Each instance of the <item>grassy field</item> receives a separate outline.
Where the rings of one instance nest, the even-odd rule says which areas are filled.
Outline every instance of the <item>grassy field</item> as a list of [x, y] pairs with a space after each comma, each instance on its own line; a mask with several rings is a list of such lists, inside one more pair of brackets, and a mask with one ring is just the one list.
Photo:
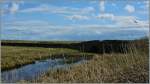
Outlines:
[[119, 83], [142, 83], [149, 82], [149, 58], [148, 54], [136, 52], [136, 53], [121, 54], [117, 54], [113, 53], [111, 54], [97, 55], [91, 60], [83, 64], [77, 65], [70, 68], [70, 70], [63, 70], [59, 69], [55, 71], [50, 71], [47, 73], [46, 73], [43, 75], [38, 79], [29, 82], [37, 82], [54, 83], [69, 83], [67, 82], [76, 83]]
[[64, 48], [51, 48], [33, 47], [29, 47], [9, 46], [2, 46], [1, 49], [1, 70], [5, 70], [18, 67], [35, 62], [36, 60], [40, 60], [49, 58], [55, 55], [59, 55], [63, 56], [65, 54], [71, 55], [82, 54], [88, 55], [89, 54], [94, 56], [93, 59], [87, 61], [87, 62], [80, 64], [71, 66], [70, 69], [65, 70], [59, 69], [52, 71], [50, 70], [42, 75], [37, 79], [35, 79], [30, 81], [22, 80], [18, 82], [24, 82], [51, 83], [69, 83], [67, 82], [76, 83], [119, 83], [117, 82], [122, 83], [132, 82], [137, 83], [135, 82], [142, 83], [149, 82], [149, 58], [147, 41], [143, 40], [143, 41], [137, 43], [142, 46], [136, 47], [132, 46], [131, 48], [130, 46], [130, 52], [122, 53], [106, 53], [102, 54], [94, 53], [84, 53], [77, 50], [70, 49]]
[[6, 46], [2, 46], [1, 49], [1, 69], [4, 70], [13, 68], [22, 66], [23, 65], [32, 63], [36, 60], [44, 59], [49, 58], [53, 55], [66, 54], [64, 53], [71, 54], [79, 53], [79, 51], [70, 49], [62, 48], [47, 48], [31, 47], [22, 47]]

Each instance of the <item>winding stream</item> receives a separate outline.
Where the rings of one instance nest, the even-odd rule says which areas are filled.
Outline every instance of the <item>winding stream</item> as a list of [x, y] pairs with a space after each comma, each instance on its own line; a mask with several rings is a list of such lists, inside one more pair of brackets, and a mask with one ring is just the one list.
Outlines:
[[66, 63], [65, 59], [66, 60], [67, 59], [62, 58], [64, 59], [60, 58], [55, 58], [57, 59], [50, 59], [39, 61], [35, 61], [35, 63], [33, 64], [28, 64], [30, 65], [23, 66], [19, 68], [14, 69], [6, 71], [3, 71], [1, 74], [1, 78], [2, 82], [7, 83], [14, 83], [21, 80], [30, 80], [38, 78], [41, 74], [45, 73], [49, 70], [57, 69], [60, 68], [67, 69], [68, 67], [73, 65], [74, 64], [79, 64], [86, 61], [86, 59], [83, 59], [83, 58], [79, 60], [77, 60], [72, 63]]

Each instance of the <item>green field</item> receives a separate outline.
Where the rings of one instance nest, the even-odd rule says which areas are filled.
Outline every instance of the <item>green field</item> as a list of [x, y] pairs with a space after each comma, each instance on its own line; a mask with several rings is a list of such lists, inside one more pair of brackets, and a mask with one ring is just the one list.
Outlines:
[[2, 46], [1, 49], [1, 69], [4, 70], [17, 67], [27, 64], [33, 63], [35, 60], [39, 60], [49, 58], [53, 55], [67, 54], [74, 54], [79, 53], [79, 51], [71, 49], [61, 48], [47, 48], [31, 47], [22, 47], [6, 46]]

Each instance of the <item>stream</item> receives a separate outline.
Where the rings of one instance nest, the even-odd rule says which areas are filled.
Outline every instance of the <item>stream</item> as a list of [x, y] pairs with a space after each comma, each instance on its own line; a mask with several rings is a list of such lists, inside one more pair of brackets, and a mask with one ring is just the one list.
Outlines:
[[36, 60], [34, 64], [30, 64], [20, 67], [21, 68], [16, 68], [14, 69], [1, 72], [1, 79], [3, 83], [14, 83], [21, 80], [32, 80], [37, 78], [44, 73], [48, 72], [49, 70], [60, 69], [60, 68], [62, 69], [66, 69], [73, 65], [78, 64], [80, 64], [89, 59], [86, 59], [84, 58], [73, 61], [70, 64], [70, 60], [69, 63], [65, 61], [67, 60], [63, 58], [57, 58], [55, 59], [49, 59], [37, 61]]

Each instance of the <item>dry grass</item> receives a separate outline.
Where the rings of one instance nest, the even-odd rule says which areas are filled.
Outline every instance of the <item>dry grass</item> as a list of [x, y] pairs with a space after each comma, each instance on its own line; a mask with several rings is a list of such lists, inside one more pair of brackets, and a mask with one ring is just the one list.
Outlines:
[[123, 83], [132, 82], [137, 83], [135, 82], [142, 83], [149, 82], [149, 65], [148, 58], [149, 60], [148, 54], [144, 53], [134, 52], [136, 53], [121, 54], [117, 54], [113, 53], [111, 54], [97, 55], [91, 60], [83, 64], [77, 65], [70, 68], [72, 69], [68, 70], [63, 70], [59, 69], [55, 71], [50, 71], [47, 73], [46, 73], [38, 79], [31, 82], [41, 82], [50, 83], [55, 82], [61, 83], [59, 82], [67, 83], [69, 82], [74, 83], [72, 82], [79, 83], [118, 83], [116, 82]]

